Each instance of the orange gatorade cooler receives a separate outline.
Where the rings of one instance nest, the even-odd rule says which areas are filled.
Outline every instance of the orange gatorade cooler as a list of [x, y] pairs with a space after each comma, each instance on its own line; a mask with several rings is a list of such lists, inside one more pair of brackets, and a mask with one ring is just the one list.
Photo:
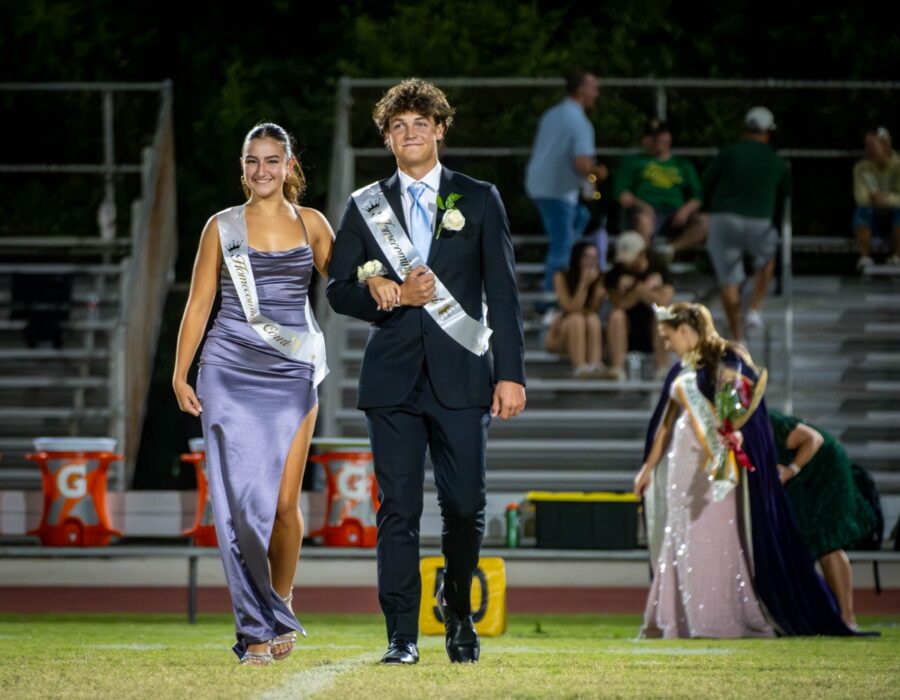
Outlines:
[[310, 457], [310, 460], [323, 465], [327, 480], [326, 503], [326, 518], [324, 526], [310, 535], [314, 537], [322, 536], [325, 546], [375, 547], [377, 533], [376, 512], [379, 504], [372, 452], [331, 452]]
[[39, 537], [44, 546], [107, 546], [113, 536], [122, 536], [120, 532], [111, 527], [106, 502], [107, 473], [111, 463], [123, 459], [122, 455], [114, 453], [117, 440], [110, 438], [38, 438], [34, 440], [36, 453], [26, 455], [26, 459], [37, 463], [41, 470], [44, 498], [43, 513], [39, 527], [27, 533]]
[[181, 460], [188, 463], [193, 463], [195, 469], [197, 489], [197, 506], [195, 519], [192, 527], [182, 532], [182, 536], [191, 536], [196, 546], [217, 546], [217, 538], [215, 530], [212, 505], [208, 485], [208, 481], [206, 473], [205, 448], [204, 438], [194, 438], [189, 441], [189, 453], [181, 455]]

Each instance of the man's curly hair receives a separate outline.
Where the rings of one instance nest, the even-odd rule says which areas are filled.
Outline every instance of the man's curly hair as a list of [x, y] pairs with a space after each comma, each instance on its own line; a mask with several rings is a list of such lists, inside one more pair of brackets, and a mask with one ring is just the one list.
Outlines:
[[409, 78], [390, 88], [375, 106], [372, 116], [379, 133], [383, 134], [388, 131], [391, 119], [400, 114], [412, 112], [428, 117], [433, 117], [437, 125], [443, 125], [445, 134], [452, 124], [455, 110], [451, 107], [444, 92], [431, 83], [418, 78]]

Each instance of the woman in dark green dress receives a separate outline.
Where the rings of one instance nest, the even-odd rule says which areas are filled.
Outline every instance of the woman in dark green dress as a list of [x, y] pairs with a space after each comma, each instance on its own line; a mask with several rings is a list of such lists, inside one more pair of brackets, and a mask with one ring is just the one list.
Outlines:
[[850, 562], [844, 550], [871, 533], [876, 521], [874, 511], [855, 486], [849, 457], [836, 438], [825, 431], [803, 423], [800, 419], [782, 414], [770, 408], [769, 414], [773, 429], [778, 457], [779, 475], [794, 509], [803, 538], [814, 558], [818, 559], [827, 582], [837, 598], [845, 624], [852, 629], [856, 628], [852, 597], [852, 578]]

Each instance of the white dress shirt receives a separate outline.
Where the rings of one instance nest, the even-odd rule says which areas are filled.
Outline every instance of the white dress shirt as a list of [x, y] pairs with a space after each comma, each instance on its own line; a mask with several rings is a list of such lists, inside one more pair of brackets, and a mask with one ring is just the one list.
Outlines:
[[[430, 223], [433, 231], [437, 208], [436, 201], [439, 189], [442, 170], [441, 162], [437, 162], [435, 166], [419, 181], [426, 185], [426, 189], [422, 194], [419, 201], [424, 205], [428, 214]], [[410, 185], [416, 181], [409, 175], [398, 169], [403, 210], [407, 231], [411, 231], [410, 213], [414, 201], [408, 189]]]

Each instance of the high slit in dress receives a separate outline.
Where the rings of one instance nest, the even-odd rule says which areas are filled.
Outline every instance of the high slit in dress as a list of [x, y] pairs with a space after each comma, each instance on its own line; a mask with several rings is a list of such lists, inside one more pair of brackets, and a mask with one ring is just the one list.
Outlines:
[[[206, 461], [217, 536], [235, 617], [237, 641], [232, 650], [242, 659], [249, 644], [266, 642], [277, 636], [293, 631], [305, 634], [302, 625], [272, 587], [267, 554], [272, 532], [281, 480], [288, 452], [301, 424], [317, 402], [313, 365], [289, 358], [265, 343], [248, 324], [227, 268], [223, 263], [220, 273], [222, 305], [201, 354], [197, 393], [203, 408], [201, 418], [206, 447]], [[307, 245], [283, 251], [266, 252], [248, 248], [261, 314], [275, 321], [301, 330], [308, 330], [305, 308], [313, 267], [312, 248]]]

